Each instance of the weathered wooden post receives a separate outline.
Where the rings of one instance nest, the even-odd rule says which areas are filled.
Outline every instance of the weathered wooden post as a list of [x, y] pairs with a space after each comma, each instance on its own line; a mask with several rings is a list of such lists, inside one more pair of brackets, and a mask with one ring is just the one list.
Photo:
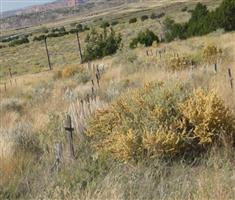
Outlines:
[[88, 107], [89, 114], [91, 114], [90, 100], [90, 97], [88, 93], [86, 98]]
[[78, 32], [76, 32], [77, 39], [79, 52], [81, 61], [82, 64], [83, 62], [83, 57], [82, 53], [81, 48], [80, 40]]
[[12, 77], [12, 73], [11, 68], [9, 68], [9, 73], [11, 79]]
[[98, 87], [100, 87], [100, 81], [99, 76], [96, 72], [96, 78]]
[[96, 96], [94, 87], [92, 85], [92, 100], [95, 100], [96, 102]]
[[217, 68], [217, 63], [215, 63], [214, 66], [214, 71], [216, 74], [218, 69]]
[[62, 146], [61, 142], [57, 142], [59, 143], [56, 143], [54, 148], [55, 154], [55, 162], [52, 167], [51, 170], [52, 171], [54, 171], [55, 168], [58, 173], [60, 165], [62, 158]]
[[80, 101], [81, 105], [81, 111], [83, 115], [84, 116], [85, 116], [84, 103], [85, 102], [81, 99]]
[[7, 90], [7, 83], [5, 81], [4, 85], [5, 93]]
[[230, 84], [231, 89], [233, 89], [233, 78], [231, 69], [229, 67], [228, 72], [228, 73]]
[[99, 77], [99, 81], [101, 78], [101, 73], [100, 75], [99, 65], [97, 65], [97, 69], [96, 69], [98, 77]]
[[69, 115], [67, 115], [65, 121], [65, 127], [64, 127], [67, 132], [67, 137], [69, 145], [70, 150], [70, 154], [71, 158], [73, 158], [74, 160], [75, 156], [75, 155], [73, 143], [73, 134], [74, 128], [72, 128], [72, 123], [71, 116]]
[[88, 62], [88, 71], [91, 72], [91, 62]]
[[146, 50], [146, 55], [149, 56], [148, 50]]
[[48, 60], [48, 65], [50, 70], [52, 70], [51, 61], [50, 62], [50, 57], [47, 44], [47, 37], [44, 38], [46, 52]]

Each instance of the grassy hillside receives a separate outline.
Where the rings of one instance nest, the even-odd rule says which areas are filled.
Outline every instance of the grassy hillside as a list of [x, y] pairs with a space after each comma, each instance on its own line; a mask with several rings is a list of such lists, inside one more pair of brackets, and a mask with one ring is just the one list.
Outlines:
[[[231, 88], [231, 80], [228, 73], [229, 68], [233, 78], [235, 74], [235, 32], [224, 33], [222, 29], [202, 37], [195, 37], [185, 40], [177, 40], [170, 43], [155, 43], [150, 47], [139, 46], [135, 49], [129, 49], [129, 42], [142, 30], [148, 28], [158, 35], [164, 34], [160, 23], [164, 18], [141, 21], [140, 16], [154, 12], [159, 13], [163, 8], [152, 4], [153, 8], [138, 12], [127, 12], [127, 16], [119, 12], [118, 24], [113, 27], [115, 31], [122, 34], [122, 47], [116, 54], [88, 63], [80, 64], [76, 36], [72, 34], [57, 38], [48, 38], [48, 44], [53, 70], [48, 70], [44, 42], [32, 42], [15, 47], [7, 47], [0, 50], [2, 56], [0, 74], [1, 78], [0, 151], [0, 199], [199, 199], [235, 199], [234, 182], [234, 168], [235, 102], [235, 87]], [[187, 20], [191, 14], [181, 10], [189, 3], [168, 7], [164, 5], [166, 16], [171, 15], [179, 22]], [[65, 122], [67, 114], [71, 115], [73, 131], [73, 142], [75, 155], [71, 157]], [[85, 37], [88, 31], [84, 31], [80, 36], [83, 49], [85, 48]], [[129, 18], [138, 17], [138, 23], [129, 24]], [[100, 31], [99, 22], [95, 22], [93, 26]], [[208, 1], [211, 9], [217, 5]], [[117, 17], [116, 13], [104, 13], [108, 15]], [[9, 66], [12, 71], [12, 77], [9, 76]], [[99, 78], [97, 83], [97, 73]]]

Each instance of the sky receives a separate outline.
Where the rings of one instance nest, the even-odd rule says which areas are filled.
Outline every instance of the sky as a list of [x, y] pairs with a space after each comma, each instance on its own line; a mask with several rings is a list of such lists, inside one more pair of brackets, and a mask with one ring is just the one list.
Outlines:
[[0, 0], [0, 11], [2, 12], [7, 11], [14, 10], [22, 8], [29, 6], [42, 4], [50, 2], [52, 2], [55, 0]]

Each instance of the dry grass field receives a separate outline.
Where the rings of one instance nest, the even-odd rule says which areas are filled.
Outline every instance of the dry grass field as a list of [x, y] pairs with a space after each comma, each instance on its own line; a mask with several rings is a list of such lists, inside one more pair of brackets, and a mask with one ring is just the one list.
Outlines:
[[[220, 30], [205, 36], [157, 44], [147, 48], [140, 46], [133, 50], [128, 48], [129, 41], [142, 29], [149, 28], [158, 34], [162, 33], [161, 26], [155, 21], [150, 19], [144, 22], [139, 21], [135, 24], [121, 23], [115, 26], [115, 30], [123, 35], [123, 47], [116, 54], [88, 63], [80, 64], [75, 34], [59, 38], [47, 39], [52, 62], [53, 70], [48, 70], [43, 42], [34, 42], [16, 47], [0, 49], [1, 57], [0, 66], [1, 88], [0, 107], [1, 105], [0, 122], [0, 199], [85, 199], [167, 199], [171, 200], [192, 199], [224, 199], [229, 200], [235, 198], [235, 170], [234, 149], [226, 138], [230, 133], [226, 130], [234, 131], [235, 93], [235, 88], [231, 88], [231, 84], [228, 73], [229, 68], [235, 78], [235, 32], [224, 33]], [[165, 109], [170, 112], [166, 116], [174, 116], [172, 124], [178, 127], [178, 116], [170, 108], [175, 106], [181, 108], [180, 115], [186, 115], [202, 122], [198, 124], [199, 130], [208, 135], [199, 135], [201, 146], [210, 150], [198, 155], [182, 156], [180, 145], [172, 138], [160, 144], [161, 149], [151, 149], [151, 142], [161, 142], [161, 139], [152, 140], [147, 137], [143, 139], [151, 150], [157, 154], [176, 152], [176, 159], [170, 159], [144, 154], [144, 158], [139, 162], [133, 161], [130, 153], [136, 141], [132, 133], [136, 131], [141, 134], [148, 135], [148, 130], [154, 130], [156, 124], [152, 123], [152, 116], [158, 119], [159, 125], [163, 120]], [[71, 159], [64, 124], [66, 114], [72, 115], [72, 125], [75, 129], [73, 140], [75, 151], [75, 159]], [[128, 10], [159, 9], [161, 4], [167, 7], [165, 1], [159, 1], [149, 5], [141, 4], [129, 5]], [[55, 147], [58, 143], [62, 144], [62, 149], [58, 171], [53, 168], [55, 161]], [[211, 59], [205, 56], [205, 51], [209, 46], [213, 46], [222, 51]], [[198, 65], [187, 65], [175, 63], [177, 59], [195, 60]], [[97, 64], [101, 74], [99, 86], [96, 81], [95, 73]], [[92, 96], [92, 85], [96, 95], [96, 100], [86, 101], [88, 95]], [[208, 140], [215, 132], [219, 142], [215, 144]], [[181, 7], [174, 11], [176, 17], [182, 18]], [[150, 84], [158, 84], [160, 89], [152, 90]], [[216, 4], [211, 1], [204, 1], [213, 8]], [[13, 78], [9, 77], [8, 67], [12, 68]], [[80, 35], [83, 44], [87, 31]], [[151, 108], [153, 102], [163, 106]], [[111, 134], [98, 136], [103, 131]], [[223, 124], [225, 127], [218, 127], [217, 124]], [[164, 131], [172, 131], [174, 127], [170, 128]], [[215, 62], [218, 66], [215, 73]], [[193, 94], [199, 94], [194, 99]], [[205, 130], [199, 129], [205, 125]], [[116, 122], [115, 115], [119, 117]], [[184, 21], [189, 16], [184, 16]], [[97, 146], [97, 141], [102, 141]], [[179, 1], [167, 1], [171, 3]], [[118, 12], [122, 13], [122, 7]], [[4, 83], [7, 87], [5, 92]]]

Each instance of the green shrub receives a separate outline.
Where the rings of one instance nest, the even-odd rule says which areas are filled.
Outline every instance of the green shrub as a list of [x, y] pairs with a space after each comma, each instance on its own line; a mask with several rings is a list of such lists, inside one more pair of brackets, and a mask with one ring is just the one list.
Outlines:
[[45, 27], [42, 27], [40, 30], [40, 32], [44, 33], [48, 33], [49, 31], [49, 29]]
[[53, 33], [58, 32], [66, 32], [65, 26], [64, 28], [63, 26], [59, 28], [54, 28], [50, 31]]
[[197, 4], [194, 10], [191, 11], [191, 17], [187, 23], [181, 24], [175, 23], [174, 20], [167, 18], [164, 23], [166, 32], [165, 37], [166, 41], [171, 41], [175, 39], [176, 38], [183, 39], [194, 36], [199, 36], [207, 34], [220, 28], [227, 30], [225, 31], [230, 31], [235, 30], [235, 0], [223, 0], [223, 1], [219, 7], [215, 10], [211, 11], [208, 10], [206, 6], [200, 3]]
[[150, 18], [146, 15], [142, 15], [144, 16], [141, 16], [141, 21], [144, 21]]
[[158, 16], [154, 13], [153, 12], [150, 16], [151, 19], [156, 19], [157, 17]]
[[132, 40], [129, 46], [131, 47], [129, 48], [136, 48], [138, 44], [141, 44], [145, 46], [146, 47], [151, 46], [155, 40], [156, 41], [159, 42], [159, 38], [151, 31], [148, 29], [147, 29], [144, 31], [139, 32], [138, 36], [136, 38], [132, 39]]
[[99, 26], [104, 29], [110, 26], [109, 22], [101, 22], [103, 23]]
[[188, 9], [188, 7], [186, 6], [181, 9], [182, 12], [186, 12]]
[[51, 37], [61, 37], [68, 34], [68, 32], [54, 32], [50, 33], [46, 36], [50, 38]]
[[46, 37], [46, 35], [38, 35], [40, 36], [35, 36], [33, 39], [33, 41], [41, 41], [45, 39]]
[[224, 0], [220, 6], [217, 10], [217, 18], [221, 25], [226, 31], [230, 31], [235, 30], [235, 0]]
[[112, 21], [111, 25], [114, 26], [115, 26], [120, 23], [117, 21]]
[[17, 34], [16, 36], [12, 36], [5, 38], [1, 39], [0, 42], [7, 43], [5, 42], [10, 42], [14, 40], [18, 40], [19, 38], [19, 37]]
[[70, 29], [69, 33], [73, 34], [74, 33], [78, 33], [76, 32], [80, 33], [78, 32], [83, 32], [90, 29], [89, 28], [89, 27], [85, 25], [79, 24], [77, 24], [75, 28], [71, 29]]
[[29, 43], [29, 41], [28, 37], [23, 36], [23, 37], [20, 38], [15, 40], [12, 40], [9, 44], [10, 47], [17, 46], [22, 44]]
[[1, 112], [7, 112], [11, 111], [20, 112], [23, 110], [24, 106], [24, 105], [23, 101], [16, 98], [9, 98], [5, 99], [2, 99], [1, 104], [0, 102]]
[[130, 25], [132, 23], [136, 23], [137, 22], [137, 18], [133, 18], [129, 20]]
[[116, 51], [120, 48], [121, 40], [121, 35], [116, 35], [112, 27], [108, 33], [106, 29], [104, 29], [103, 33], [99, 33], [95, 30], [92, 30], [87, 36], [85, 41], [86, 43], [84, 54], [84, 61], [89, 61], [95, 59], [102, 58], [102, 57], [116, 53]]

